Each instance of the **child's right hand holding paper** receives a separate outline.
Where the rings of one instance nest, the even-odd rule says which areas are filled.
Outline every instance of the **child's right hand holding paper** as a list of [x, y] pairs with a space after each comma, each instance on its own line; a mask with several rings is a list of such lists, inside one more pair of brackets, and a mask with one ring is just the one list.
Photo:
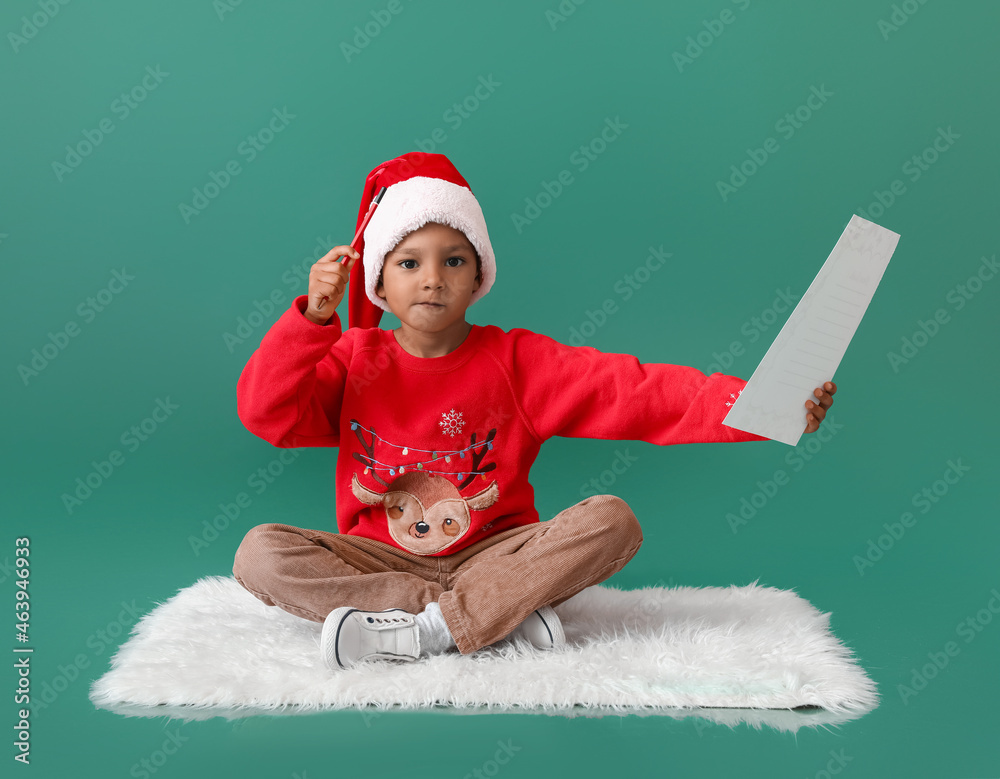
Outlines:
[[[303, 316], [318, 325], [325, 325], [332, 317], [345, 293], [351, 271], [355, 263], [360, 257], [360, 253], [349, 245], [342, 245], [334, 247], [322, 258], [313, 265], [310, 271], [308, 293], [308, 306]], [[348, 259], [346, 263], [339, 262], [339, 258], [346, 255]]]

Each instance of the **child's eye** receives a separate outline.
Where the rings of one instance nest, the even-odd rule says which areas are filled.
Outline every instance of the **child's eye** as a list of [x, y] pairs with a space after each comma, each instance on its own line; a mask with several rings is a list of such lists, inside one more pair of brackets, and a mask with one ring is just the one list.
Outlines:
[[[406, 269], [414, 269], [414, 266], [405, 265], [408, 263], [416, 263], [417, 261], [413, 259], [407, 259], [399, 262], [398, 264]], [[466, 262], [465, 258], [458, 256], [453, 256], [448, 259], [449, 264], [453, 260], [458, 260], [460, 264]], [[459, 265], [451, 265], [448, 267], [459, 267]]]

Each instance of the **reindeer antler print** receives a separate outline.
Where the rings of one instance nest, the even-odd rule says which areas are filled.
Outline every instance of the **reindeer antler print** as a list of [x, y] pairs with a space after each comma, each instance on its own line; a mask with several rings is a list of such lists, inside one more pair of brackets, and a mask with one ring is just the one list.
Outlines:
[[384, 486], [389, 486], [387, 482], [379, 476], [375, 467], [374, 450], [374, 445], [376, 437], [374, 427], [370, 430], [372, 437], [370, 442], [366, 441], [362, 433], [362, 427], [359, 421], [352, 418], [350, 421], [358, 439], [368, 456], [366, 457], [357, 452], [353, 453], [353, 457], [370, 469], [374, 479]]
[[459, 490], [463, 489], [472, 483], [477, 473], [485, 473], [496, 469], [496, 463], [489, 463], [479, 468], [488, 451], [492, 449], [491, 445], [498, 429], [494, 428], [489, 431], [487, 438], [478, 452], [476, 450], [476, 433], [473, 432], [471, 436], [472, 466], [471, 471], [459, 485]]

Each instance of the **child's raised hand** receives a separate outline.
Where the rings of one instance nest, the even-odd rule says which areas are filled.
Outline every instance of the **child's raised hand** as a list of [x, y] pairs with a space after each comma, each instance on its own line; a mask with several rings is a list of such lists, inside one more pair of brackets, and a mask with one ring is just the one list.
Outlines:
[[807, 423], [804, 433], [811, 433], [818, 429], [826, 414], [826, 411], [832, 406], [833, 400], [833, 396], [837, 390], [835, 383], [831, 382], [826, 382], [823, 389], [818, 387], [814, 390], [814, 394], [818, 400], [818, 405], [815, 401], [809, 400], [804, 404], [807, 409], [806, 419]]
[[[340, 245], [333, 248], [312, 266], [309, 276], [308, 303], [304, 316], [316, 324], [323, 325], [329, 321], [345, 294], [351, 270], [360, 256], [359, 252], [348, 245]], [[345, 263], [338, 262], [338, 258], [346, 255], [348, 259]]]

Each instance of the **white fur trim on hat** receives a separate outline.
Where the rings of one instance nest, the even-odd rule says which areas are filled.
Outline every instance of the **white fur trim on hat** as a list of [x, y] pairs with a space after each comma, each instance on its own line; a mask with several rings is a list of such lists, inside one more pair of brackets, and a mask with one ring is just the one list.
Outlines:
[[479, 255], [482, 278], [480, 286], [471, 296], [470, 306], [484, 296], [490, 289], [495, 279], [496, 271], [495, 260], [482, 210], [477, 200], [468, 188], [439, 178], [416, 176], [388, 187], [364, 231], [364, 255], [365, 287], [368, 298], [385, 312], [390, 311], [385, 301], [376, 294], [377, 283], [385, 257], [406, 235], [431, 221], [445, 224], [464, 233]]

